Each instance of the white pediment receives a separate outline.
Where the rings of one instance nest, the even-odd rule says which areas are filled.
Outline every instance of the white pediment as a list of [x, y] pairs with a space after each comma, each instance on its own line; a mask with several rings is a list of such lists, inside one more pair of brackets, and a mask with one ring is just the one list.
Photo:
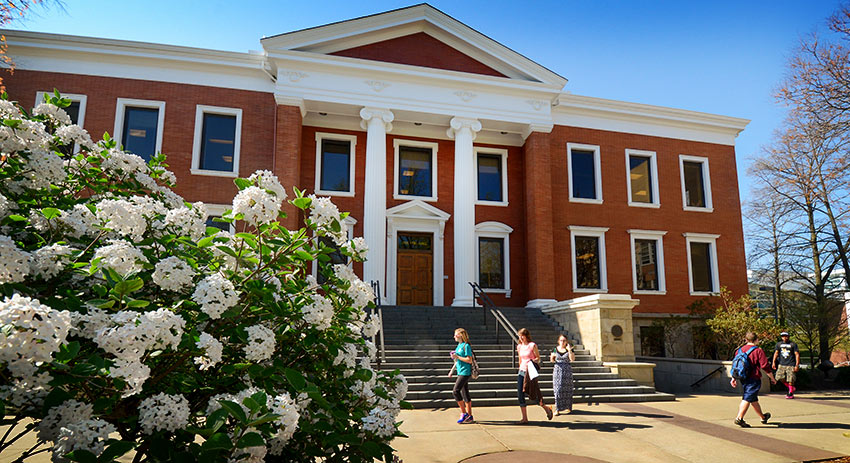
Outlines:
[[568, 80], [561, 76], [460, 22], [428, 4], [414, 6], [264, 38], [261, 42], [267, 53], [271, 56], [296, 52], [327, 55], [337, 52], [423, 32], [466, 55], [512, 79], [541, 83], [560, 89]]
[[388, 209], [386, 214], [388, 219], [405, 219], [434, 220], [444, 222], [450, 218], [450, 214], [420, 200], [413, 200]]

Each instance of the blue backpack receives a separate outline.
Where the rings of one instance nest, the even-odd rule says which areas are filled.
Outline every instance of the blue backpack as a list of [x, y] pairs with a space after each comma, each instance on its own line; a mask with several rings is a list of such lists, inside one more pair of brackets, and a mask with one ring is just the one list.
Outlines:
[[748, 351], [744, 351], [744, 345], [738, 349], [732, 361], [731, 376], [738, 380], [743, 380], [748, 378], [751, 370], [751, 363], [749, 357], [749, 353], [758, 346], [753, 346]]

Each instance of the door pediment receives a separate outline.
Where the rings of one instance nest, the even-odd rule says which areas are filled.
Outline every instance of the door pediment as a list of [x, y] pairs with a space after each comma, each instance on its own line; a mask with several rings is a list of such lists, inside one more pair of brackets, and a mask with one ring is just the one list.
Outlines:
[[450, 214], [420, 200], [413, 200], [391, 208], [387, 210], [387, 220], [400, 219], [407, 219], [432, 220], [444, 223], [450, 218]]

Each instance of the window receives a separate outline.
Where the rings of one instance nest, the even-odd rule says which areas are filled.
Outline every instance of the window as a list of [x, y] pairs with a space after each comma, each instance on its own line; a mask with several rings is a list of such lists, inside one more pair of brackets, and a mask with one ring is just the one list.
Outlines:
[[475, 232], [478, 249], [476, 263], [476, 270], [479, 285], [489, 293], [505, 293], [509, 298], [511, 293], [510, 280], [510, 234], [514, 230], [507, 225], [499, 222], [484, 222], [476, 225]]
[[206, 204], [207, 213], [206, 226], [215, 228], [232, 233], [235, 233], [235, 227], [231, 224], [227, 222], [221, 222], [214, 220], [220, 218], [224, 215], [225, 211], [231, 208], [231, 205]]
[[119, 141], [124, 150], [140, 156], [146, 161], [150, 160], [153, 155], [161, 151], [164, 122], [165, 102], [117, 98], [116, 118], [114, 130], [114, 138]]
[[656, 153], [651, 151], [646, 151], [626, 149], [627, 186], [629, 197], [629, 205], [641, 207], [659, 207], [658, 181], [657, 176]]
[[[87, 95], [77, 94], [60, 94], [63, 98], [71, 100], [71, 105], [63, 110], [69, 115], [72, 123], [83, 127], [84, 123], [87, 99]], [[64, 155], [68, 156], [79, 151], [79, 146], [75, 144], [71, 146], [64, 147], [61, 151]], [[53, 96], [53, 92], [38, 91], [36, 95], [36, 106], [44, 102], [45, 95]]]
[[713, 210], [709, 169], [708, 158], [694, 156], [680, 155], [680, 170], [682, 186], [683, 200], [683, 206], [685, 210], [691, 211], [712, 212]]
[[600, 146], [567, 143], [568, 155], [568, 173], [570, 201], [600, 204], [602, 203], [602, 192], [600, 158]]
[[665, 357], [664, 330], [663, 326], [640, 326], [641, 356], [658, 357]]
[[437, 143], [411, 141], [398, 139], [394, 141], [395, 155], [395, 164], [394, 180], [395, 186], [394, 199], [418, 199], [428, 201], [437, 201], [436, 181], [437, 157]]
[[319, 194], [339, 196], [354, 196], [355, 154], [356, 136], [326, 133], [316, 133], [316, 140], [317, 148], [316, 155], [316, 180], [315, 191]]
[[572, 254], [573, 292], [589, 292], [594, 293], [607, 292], [607, 271], [605, 251], [605, 233], [609, 228], [574, 226], [569, 226], [571, 234]]
[[665, 294], [666, 290], [664, 264], [663, 241], [664, 231], [628, 230], [630, 235], [632, 260], [633, 292], [639, 294]]
[[476, 204], [506, 206], [508, 205], [507, 192], [507, 150], [502, 149], [482, 148], [475, 148], [477, 174], [476, 179], [477, 200]]
[[238, 176], [241, 141], [241, 132], [242, 110], [237, 108], [228, 108], [200, 105], [196, 105], [196, 111], [191, 174], [196, 175], [208, 175], [233, 177]]
[[719, 282], [716, 251], [716, 240], [720, 235], [685, 233], [687, 249], [690, 290], [691, 295], [707, 295], [719, 291]]

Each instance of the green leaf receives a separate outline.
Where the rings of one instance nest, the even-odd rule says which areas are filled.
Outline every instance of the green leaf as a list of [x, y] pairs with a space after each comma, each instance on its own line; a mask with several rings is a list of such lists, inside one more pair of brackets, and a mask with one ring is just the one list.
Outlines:
[[299, 249], [294, 252], [295, 256], [302, 260], [306, 261], [310, 261], [314, 259], [313, 255], [303, 250]]
[[41, 211], [45, 218], [49, 220], [54, 218], [60, 215], [60, 210], [55, 208], [49, 207], [47, 208], [43, 208]]
[[14, 214], [10, 215], [9, 214], [8, 218], [13, 221], [26, 221], [28, 220], [24, 217], [20, 215]]
[[234, 402], [226, 400], [219, 400], [219, 402], [223, 408], [225, 408], [232, 416], [236, 418], [242, 423], [247, 423], [247, 417], [244, 411], [240, 405]]
[[290, 368], [286, 368], [284, 373], [288, 381], [297, 391], [301, 391], [305, 389], [306, 385], [306, 380], [302, 374], [298, 371]]
[[[204, 238], [199, 241], [197, 245], [199, 248], [203, 248], [208, 247], [213, 243], [214, 238], [213, 236], [209, 236], [205, 238]], [[216, 228], [215, 229], [217, 234], [218, 229]], [[210, 228], [215, 228], [213, 227], [207, 227]]]
[[210, 428], [212, 432], [210, 434], [217, 432], [226, 422], [228, 414], [228, 410], [222, 408], [210, 414], [207, 420], [207, 424], [210, 425], [211, 424]]
[[250, 432], [242, 436], [237, 443], [237, 447], [240, 448], [254, 447], [265, 446], [265, 441], [260, 434], [254, 432]]
[[75, 357], [78, 353], [80, 349], [80, 344], [76, 341], [69, 343], [60, 345], [60, 351], [56, 356], [56, 360], [62, 363], [66, 363]]
[[130, 450], [134, 448], [134, 444], [131, 442], [116, 440], [110, 440], [111, 442], [98, 459], [99, 462], [110, 462], [125, 454]]
[[258, 391], [251, 396], [251, 398], [259, 404], [267, 404], [268, 401], [266, 393], [262, 391]]
[[84, 450], [76, 450], [66, 454], [65, 457], [67, 460], [83, 463], [97, 463], [98, 461], [96, 456], [91, 452]]
[[229, 436], [225, 433], [216, 433], [206, 440], [202, 446], [202, 448], [206, 450], [219, 449], [230, 449], [234, 446]]
[[302, 210], [307, 208], [311, 205], [312, 201], [310, 198], [304, 197], [300, 197], [302, 198], [296, 198], [296, 199], [292, 201], [292, 204]]
[[247, 397], [243, 399], [243, 404], [253, 413], [260, 409], [261, 405], [251, 397]]
[[277, 420], [279, 416], [271, 413], [249, 423], [248, 423], [247, 427], [256, 427], [269, 422]]
[[134, 308], [139, 308], [148, 306], [151, 302], [144, 300], [138, 300], [132, 299], [127, 303], [127, 307]]
[[379, 445], [372, 441], [367, 441], [362, 444], [362, 448], [365, 454], [369, 456], [377, 459], [381, 457], [383, 453]]
[[251, 186], [254, 186], [252, 182], [246, 179], [242, 178], [238, 178], [234, 180], [234, 182], [239, 189], [239, 190], [243, 190]]

